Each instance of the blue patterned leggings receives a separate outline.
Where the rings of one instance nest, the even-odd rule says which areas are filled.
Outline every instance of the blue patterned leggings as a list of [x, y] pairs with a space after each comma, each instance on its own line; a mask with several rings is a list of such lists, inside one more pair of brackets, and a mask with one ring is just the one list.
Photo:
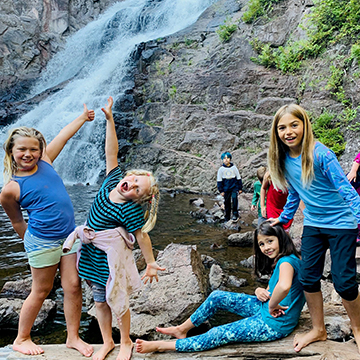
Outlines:
[[176, 340], [176, 350], [180, 352], [187, 352], [202, 351], [210, 349], [233, 342], [250, 342], [271, 341], [279, 339], [284, 337], [284, 335], [272, 329], [263, 321], [260, 310], [261, 308], [261, 303], [256, 296], [241, 293], [237, 293], [222, 291], [213, 291], [205, 301], [190, 317], [192, 323], [196, 326], [198, 326], [215, 314], [218, 310], [226, 310], [239, 315], [244, 318], [235, 322], [215, 327], [203, 334], [197, 336]]

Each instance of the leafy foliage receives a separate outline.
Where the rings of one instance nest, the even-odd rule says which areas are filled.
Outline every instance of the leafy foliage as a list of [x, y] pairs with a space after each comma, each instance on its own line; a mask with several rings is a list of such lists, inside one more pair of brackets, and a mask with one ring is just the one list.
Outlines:
[[224, 24], [220, 25], [218, 29], [216, 31], [219, 36], [221, 41], [224, 42], [228, 42], [232, 35], [238, 28], [237, 24], [230, 23], [232, 22], [228, 16], [224, 21]]
[[312, 125], [315, 137], [322, 143], [329, 148], [334, 151], [336, 155], [340, 155], [345, 149], [345, 144], [343, 135], [340, 130], [339, 124], [334, 124], [334, 117], [336, 116], [328, 112], [325, 112], [318, 117], [318, 118], [314, 120], [313, 125]]
[[[308, 18], [309, 22], [306, 32], [309, 39], [296, 41], [289, 40], [285, 47], [281, 47], [273, 49], [267, 44], [262, 44], [258, 41], [256, 49], [259, 54], [257, 61], [258, 63], [268, 67], [275, 67], [285, 72], [295, 72], [300, 66], [302, 60], [311, 57], [316, 57], [322, 53], [329, 45], [335, 44], [341, 41], [352, 45], [351, 58], [356, 59], [360, 64], [360, 45], [358, 41], [360, 33], [360, 1], [356, 0], [314, 0], [314, 7]], [[249, 11], [252, 5], [258, 4], [262, 10], [257, 10], [256, 14], [261, 14], [274, 3], [280, 1], [268, 0], [250, 0], [249, 5]], [[256, 19], [253, 15], [250, 19]]]
[[244, 13], [243, 18], [242, 18], [244, 22], [249, 23], [253, 22], [253, 21], [262, 16], [263, 16], [272, 9], [272, 5], [281, 1], [282, 0], [250, 0], [248, 3], [248, 10]]

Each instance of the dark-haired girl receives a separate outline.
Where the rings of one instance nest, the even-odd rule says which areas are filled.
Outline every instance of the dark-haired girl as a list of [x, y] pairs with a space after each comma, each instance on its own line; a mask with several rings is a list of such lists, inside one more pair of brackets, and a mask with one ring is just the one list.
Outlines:
[[[181, 352], [203, 351], [234, 342], [249, 342], [272, 341], [282, 338], [290, 334], [296, 326], [305, 301], [302, 288], [298, 278], [300, 259], [291, 239], [280, 225], [272, 227], [269, 222], [263, 222], [255, 232], [254, 239], [255, 265], [255, 273], [259, 275], [272, 274], [267, 289], [257, 288], [254, 295], [221, 291], [214, 291], [198, 309], [182, 325], [166, 328], [155, 328], [158, 332], [175, 337], [178, 340], [170, 341], [152, 341], [136, 340], [136, 352], [145, 353], [157, 351], [175, 350]], [[219, 310], [226, 310], [240, 315], [243, 319], [232, 323], [215, 327], [204, 334], [192, 337], [186, 338], [187, 332], [191, 329], [198, 326], [207, 320]]]

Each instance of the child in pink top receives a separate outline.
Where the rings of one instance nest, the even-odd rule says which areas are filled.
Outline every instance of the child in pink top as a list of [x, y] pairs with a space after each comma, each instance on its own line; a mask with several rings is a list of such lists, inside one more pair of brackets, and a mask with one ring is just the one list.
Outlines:
[[[360, 165], [360, 153], [358, 153], [354, 160], [350, 171], [347, 175], [347, 177], [351, 184], [360, 196], [360, 173], [358, 176], [358, 173]], [[360, 246], [360, 223], [358, 226], [359, 232], [357, 238], [357, 245]]]

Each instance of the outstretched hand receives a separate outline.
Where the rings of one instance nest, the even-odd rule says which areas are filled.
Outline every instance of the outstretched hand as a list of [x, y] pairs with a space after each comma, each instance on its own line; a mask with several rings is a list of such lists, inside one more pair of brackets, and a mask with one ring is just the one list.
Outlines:
[[281, 316], [285, 315], [285, 310], [288, 309], [288, 306], [284, 306], [278, 305], [275, 307], [274, 308], [270, 307], [270, 303], [269, 306], [269, 312], [272, 317], [277, 318]]
[[107, 104], [102, 108], [101, 109], [104, 113], [107, 120], [110, 120], [108, 119], [112, 118], [112, 110], [113, 102], [113, 98], [110, 96], [107, 100]]
[[155, 262], [148, 264], [147, 265], [145, 273], [142, 277], [141, 280], [145, 279], [144, 282], [145, 285], [149, 280], [151, 284], [153, 280], [154, 277], [158, 283], [158, 278], [157, 271], [164, 271], [165, 269], [166, 268], [162, 268]]
[[85, 121], [93, 121], [95, 117], [95, 111], [93, 110], [88, 110], [88, 109], [85, 103], [82, 105], [84, 105], [84, 109], [83, 116], [85, 119]]

